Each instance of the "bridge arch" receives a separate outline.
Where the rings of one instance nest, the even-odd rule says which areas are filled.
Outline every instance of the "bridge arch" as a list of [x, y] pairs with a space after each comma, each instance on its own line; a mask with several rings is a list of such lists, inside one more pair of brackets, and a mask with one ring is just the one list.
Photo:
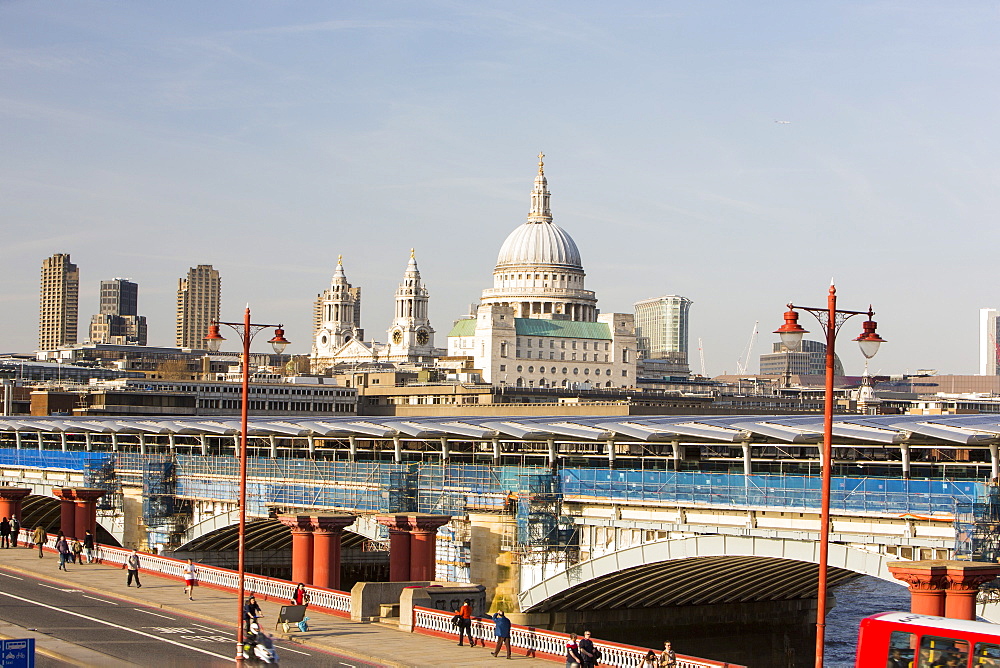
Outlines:
[[[200, 522], [192, 525], [185, 531], [180, 541], [181, 549], [199, 539], [213, 533], [226, 533], [226, 530], [235, 531], [239, 521], [239, 510], [234, 510], [227, 512], [208, 516]], [[375, 521], [374, 515], [361, 515], [344, 531], [378, 542], [386, 542], [387, 531]], [[259, 521], [263, 518], [247, 517], [248, 523]], [[302, 511], [302, 514], [310, 514], [310, 511]]]
[[[651, 542], [588, 560], [524, 589], [519, 595], [520, 612], [548, 612], [577, 609], [609, 609], [627, 607], [651, 607], [789, 600], [815, 597], [819, 552], [819, 543], [778, 538], [710, 535]], [[888, 571], [887, 563], [895, 558], [831, 542], [828, 557], [830, 587], [860, 574], [868, 575], [901, 585]]]
[[[61, 501], [54, 497], [36, 494], [31, 494], [22, 499], [20, 520], [22, 529], [31, 530], [39, 525], [48, 533], [56, 533], [60, 530], [61, 510]], [[121, 541], [110, 531], [101, 524], [101, 516], [98, 516], [95, 539], [98, 544], [117, 547], [121, 547]], [[83, 535], [77, 536], [82, 542]]]

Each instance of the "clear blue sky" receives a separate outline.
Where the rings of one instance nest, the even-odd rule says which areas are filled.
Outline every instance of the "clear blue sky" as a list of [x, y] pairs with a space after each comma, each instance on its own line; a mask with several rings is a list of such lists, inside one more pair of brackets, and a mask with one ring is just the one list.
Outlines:
[[[0, 202], [5, 350], [33, 351], [37, 341], [38, 271], [44, 256], [68, 251], [81, 270], [81, 336], [98, 305], [99, 280], [120, 276], [137, 281], [152, 345], [172, 345], [176, 282], [192, 264], [212, 263], [223, 276], [223, 318], [237, 319], [248, 300], [258, 321], [283, 321], [294, 352], [309, 352], [312, 301], [327, 285], [340, 253], [350, 281], [363, 287], [363, 322], [369, 337], [385, 341], [395, 289], [413, 246], [431, 297], [431, 315], [440, 347], [452, 323], [490, 282], [500, 243], [526, 217], [537, 152], [545, 151], [555, 221], [575, 238], [602, 311], [630, 311], [634, 300], [675, 293], [692, 298], [691, 367], [698, 370], [697, 338], [702, 337], [708, 373], [733, 372], [757, 320], [762, 332], [752, 358], [767, 350], [787, 301], [822, 306], [832, 276], [845, 308], [875, 306], [880, 333], [888, 340], [872, 369], [888, 374], [932, 367], [952, 374], [978, 371], [978, 308], [1000, 305], [995, 266], [1000, 165], [997, 124], [1000, 9], [994, 2], [229, 2], [0, 2]], [[863, 368], [854, 343], [861, 321], [848, 322], [838, 350], [850, 374]]]

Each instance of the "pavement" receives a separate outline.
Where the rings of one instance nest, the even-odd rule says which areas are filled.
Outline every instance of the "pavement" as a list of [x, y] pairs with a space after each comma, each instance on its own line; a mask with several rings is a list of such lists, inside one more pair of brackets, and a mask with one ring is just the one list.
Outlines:
[[[490, 656], [494, 646], [460, 647], [453, 641], [400, 630], [387, 624], [355, 622], [314, 609], [308, 611], [310, 631], [285, 634], [274, 630], [274, 621], [285, 600], [269, 601], [257, 596], [263, 615], [261, 628], [275, 636], [279, 655], [283, 639], [292, 639], [297, 643], [318, 649], [340, 653], [365, 661], [381, 663], [393, 668], [457, 668], [510, 665], [519, 668], [552, 668], [560, 663], [513, 654], [512, 659]], [[237, 612], [236, 594], [207, 587], [196, 587], [193, 602], [184, 594], [182, 582], [145, 572], [141, 572], [142, 588], [126, 587], [126, 573], [121, 567], [98, 564], [68, 565], [68, 573], [57, 570], [58, 558], [50, 551], [40, 560], [35, 549], [18, 548], [0, 549], [0, 566], [16, 572], [141, 605], [156, 607], [193, 618], [235, 627]], [[36, 637], [36, 652], [62, 665], [123, 667], [129, 665], [89, 649], [45, 636], [14, 625], [4, 624], [0, 626], [0, 637]], [[294, 654], [283, 653], [282, 665], [294, 665]]]

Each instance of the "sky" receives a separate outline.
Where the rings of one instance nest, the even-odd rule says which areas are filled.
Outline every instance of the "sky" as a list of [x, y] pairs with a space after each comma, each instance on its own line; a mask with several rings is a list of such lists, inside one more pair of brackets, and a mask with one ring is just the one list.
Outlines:
[[[212, 264], [222, 273], [222, 319], [238, 320], [249, 303], [256, 322], [282, 322], [294, 353], [310, 352], [313, 300], [329, 283], [339, 254], [351, 284], [362, 287], [365, 337], [385, 342], [396, 290], [413, 247], [430, 299], [437, 344], [491, 283], [496, 255], [506, 236], [525, 221], [539, 151], [544, 152], [554, 221], [575, 239], [602, 312], [629, 312], [637, 300], [670, 294], [691, 298], [691, 370], [733, 374], [749, 350], [751, 373], [774, 339], [786, 302], [822, 307], [832, 278], [843, 309], [874, 309], [885, 344], [871, 363], [872, 373], [978, 373], [978, 309], [1000, 306], [992, 249], [998, 246], [1000, 6], [993, 2], [743, 2], [438, 1], [406, 2], [122, 2], [0, 0], [0, 216], [4, 231], [0, 255], [5, 351], [33, 351], [37, 345], [39, 270], [45, 256], [69, 252], [81, 275], [81, 339], [97, 307], [100, 280], [123, 276], [139, 283], [139, 312], [148, 318], [150, 345], [173, 345], [176, 282], [195, 264]], [[847, 321], [837, 349], [848, 373], [861, 373], [864, 362], [854, 343], [862, 318]], [[816, 336], [818, 324], [806, 315], [800, 322]]]

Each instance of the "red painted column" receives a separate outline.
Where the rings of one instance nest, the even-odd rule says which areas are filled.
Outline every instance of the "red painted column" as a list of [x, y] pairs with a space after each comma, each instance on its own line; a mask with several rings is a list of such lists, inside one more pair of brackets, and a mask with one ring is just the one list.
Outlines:
[[439, 515], [416, 514], [410, 517], [413, 528], [411, 534], [411, 579], [421, 581], [432, 581], [436, 579], [436, 538], [438, 528], [450, 522], [451, 516]]
[[436, 529], [434, 530], [416, 530], [411, 533], [411, 567], [410, 579], [417, 581], [435, 581], [436, 561]]
[[389, 516], [377, 516], [376, 521], [389, 529], [390, 549], [390, 567], [389, 582], [401, 582], [410, 581], [410, 523], [407, 515], [391, 515]]
[[76, 518], [75, 501], [76, 501], [75, 490], [70, 488], [53, 488], [53, 494], [61, 500], [60, 515], [60, 529], [64, 535], [69, 536], [75, 535]]
[[945, 616], [953, 619], [976, 620], [975, 608], [977, 594], [981, 585], [994, 579], [1000, 574], [1000, 565], [975, 562], [959, 562], [949, 561], [948, 565], [946, 579], [948, 587], [945, 593]]
[[96, 501], [106, 494], [106, 490], [98, 488], [55, 488], [52, 493], [61, 500], [61, 529], [66, 537], [74, 537], [82, 538], [85, 531], [89, 529], [96, 534]]
[[21, 504], [23, 499], [31, 493], [30, 488], [22, 488], [0, 487], [0, 517], [7, 517], [9, 520], [16, 517], [20, 520], [21, 512]]
[[355, 520], [354, 516], [344, 515], [340, 516], [316, 516], [312, 518], [314, 527], [313, 578], [313, 585], [326, 588], [339, 589], [341, 584], [341, 543], [343, 528], [352, 524]]
[[911, 612], [915, 614], [938, 616], [944, 616], [945, 608], [945, 590], [947, 586], [946, 575], [947, 569], [943, 561], [914, 561], [912, 562], [895, 562], [888, 564], [888, 568], [894, 577], [908, 583], [911, 595]]
[[291, 527], [292, 545], [292, 580], [298, 583], [312, 584], [313, 572], [313, 555], [314, 551], [313, 536], [313, 528], [310, 516], [302, 516], [282, 515], [277, 518], [284, 524]]

